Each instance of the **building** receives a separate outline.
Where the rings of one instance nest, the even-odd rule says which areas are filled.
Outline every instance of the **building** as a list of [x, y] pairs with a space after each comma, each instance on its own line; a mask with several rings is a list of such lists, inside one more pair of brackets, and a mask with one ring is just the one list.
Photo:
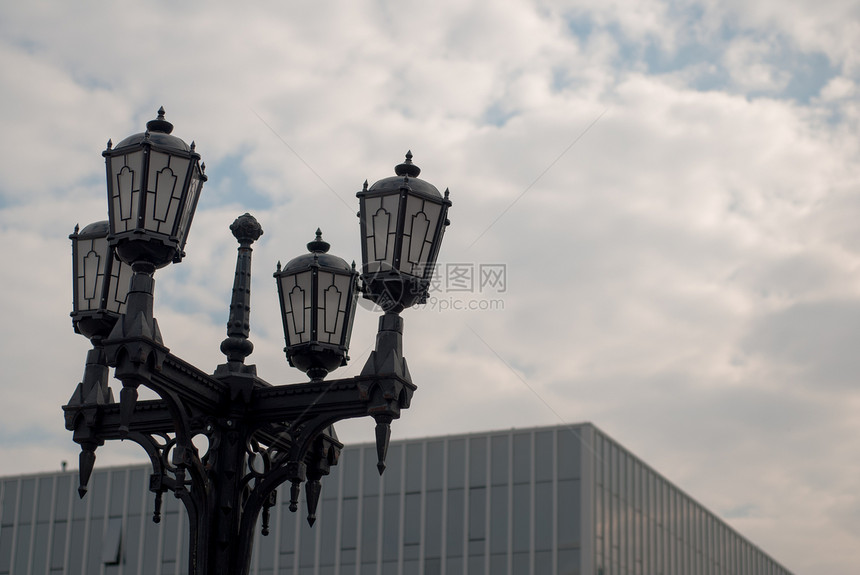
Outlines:
[[[272, 513], [270, 536], [257, 536], [252, 572], [259, 575], [383, 575], [406, 574], [431, 575], [619, 575], [786, 575], [790, 572], [590, 423], [391, 442], [385, 475], [379, 478], [374, 445], [347, 446], [333, 474], [324, 480], [317, 524], [309, 529], [302, 512], [290, 513], [282, 493]], [[0, 575], [158, 575], [186, 573], [187, 522], [178, 500], [165, 496], [160, 525], [152, 522], [153, 495], [148, 491], [150, 470], [145, 465], [95, 470], [87, 497], [78, 499], [75, 472], [0, 478]]]

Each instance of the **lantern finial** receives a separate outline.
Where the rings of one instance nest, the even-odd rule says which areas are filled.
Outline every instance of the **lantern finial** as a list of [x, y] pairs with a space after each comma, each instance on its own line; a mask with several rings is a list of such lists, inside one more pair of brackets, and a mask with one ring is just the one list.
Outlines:
[[395, 173], [399, 176], [403, 176], [417, 178], [421, 171], [419, 167], [413, 164], [412, 159], [413, 156], [410, 149], [406, 154], [404, 163], [395, 166]]
[[317, 227], [315, 240], [312, 241], [307, 244], [307, 248], [310, 252], [315, 253], [327, 253], [330, 248], [330, 244], [322, 240], [322, 235], [321, 230]]
[[173, 126], [170, 122], [166, 121], [164, 116], [165, 112], [163, 106], [159, 108], [157, 118], [146, 123], [148, 132], [157, 132], [169, 134], [173, 131]]

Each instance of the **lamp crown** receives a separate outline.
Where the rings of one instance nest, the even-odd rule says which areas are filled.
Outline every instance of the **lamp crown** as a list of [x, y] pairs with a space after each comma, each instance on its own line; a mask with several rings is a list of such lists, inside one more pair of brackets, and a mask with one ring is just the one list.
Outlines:
[[421, 171], [419, 167], [412, 162], [412, 158], [413, 156], [410, 149], [406, 154], [404, 162], [395, 166], [395, 173], [399, 176], [403, 176], [417, 178]]
[[318, 227], [315, 235], [315, 239], [307, 244], [307, 248], [310, 252], [315, 253], [327, 253], [330, 248], [330, 244], [322, 240], [322, 232]]
[[173, 131], [174, 125], [164, 119], [165, 111], [162, 105], [157, 112], [158, 115], [156, 119], [146, 122], [147, 130], [151, 132], [157, 132], [169, 134]]

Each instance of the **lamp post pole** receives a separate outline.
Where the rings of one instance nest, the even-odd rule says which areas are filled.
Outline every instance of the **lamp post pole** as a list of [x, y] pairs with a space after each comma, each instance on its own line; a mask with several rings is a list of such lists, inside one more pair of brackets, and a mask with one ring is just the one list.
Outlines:
[[[64, 409], [66, 426], [81, 447], [79, 494], [85, 496], [97, 448], [112, 439], [130, 439], [143, 447], [152, 462], [149, 490], [155, 494], [153, 520], [159, 522], [163, 495], [169, 492], [186, 506], [190, 526], [189, 575], [243, 575], [249, 572], [255, 527], [262, 514], [262, 535], [268, 535], [269, 513], [280, 485], [290, 482], [290, 511], [297, 511], [303, 482], [309, 523], [314, 524], [323, 478], [336, 463], [342, 447], [332, 425], [343, 419], [369, 416], [375, 418], [379, 472], [384, 470], [391, 423], [410, 403], [414, 389], [402, 352], [402, 309], [423, 298], [442, 235], [449, 201], [437, 192], [407, 206], [412, 188], [425, 195], [432, 186], [416, 178], [417, 172], [396, 175], [400, 208], [390, 201], [366, 214], [362, 198], [361, 225], [365, 231], [367, 218], [387, 218], [383, 240], [394, 239], [389, 248], [372, 254], [362, 265], [365, 296], [384, 306], [376, 348], [359, 376], [324, 381], [328, 372], [345, 363], [355, 305], [358, 271], [330, 253], [320, 234], [308, 245], [309, 253], [294, 259], [275, 274], [280, 292], [288, 360], [312, 378], [306, 383], [272, 385], [257, 375], [255, 366], [244, 363], [253, 350], [249, 337], [251, 246], [263, 234], [260, 224], [249, 213], [239, 217], [230, 227], [239, 244], [227, 331], [221, 349], [227, 360], [210, 375], [172, 354], [165, 345], [153, 313], [155, 270], [180, 259], [205, 175], [193, 146], [169, 135], [172, 129], [160, 109], [158, 118], [148, 123], [148, 130], [106, 149], [110, 222], [93, 224], [73, 234], [74, 327], [92, 341], [83, 378]], [[115, 402], [108, 383], [108, 365], [122, 385], [119, 402]], [[140, 386], [153, 390], [160, 399], [138, 400]], [[378, 182], [379, 194], [391, 193], [389, 178]], [[202, 434], [209, 442], [204, 454], [193, 440]], [[407, 270], [400, 268], [401, 254], [418, 267]], [[363, 237], [363, 245], [384, 245], [372, 235]], [[414, 224], [403, 237], [407, 210]], [[410, 252], [409, 243], [421, 242]]]

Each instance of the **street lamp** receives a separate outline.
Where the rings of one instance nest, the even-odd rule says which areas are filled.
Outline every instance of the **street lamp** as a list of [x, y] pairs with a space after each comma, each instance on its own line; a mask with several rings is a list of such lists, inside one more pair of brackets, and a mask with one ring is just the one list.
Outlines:
[[362, 273], [366, 288], [366, 297], [387, 311], [399, 311], [426, 300], [429, 283], [432, 276], [445, 228], [449, 223], [446, 217], [450, 203], [448, 190], [442, 195], [435, 186], [417, 177], [422, 170], [412, 162], [413, 154], [408, 151], [404, 162], [395, 167], [395, 175], [378, 181], [368, 188], [367, 182], [358, 194], [360, 209], [359, 213], [362, 243]]
[[[363, 258], [361, 285], [365, 296], [384, 308], [374, 349], [359, 376], [323, 381], [324, 376], [346, 362], [359, 283], [355, 266], [331, 254], [319, 231], [308, 247], [309, 253], [293, 259], [275, 273], [281, 307], [288, 362], [308, 374], [310, 382], [274, 386], [257, 376], [256, 366], [244, 363], [253, 350], [249, 337], [251, 245], [264, 233], [254, 217], [244, 213], [230, 227], [239, 244], [226, 338], [220, 346], [227, 359], [210, 375], [172, 354], [165, 345], [153, 313], [154, 271], [181, 259], [205, 176], [196, 148], [171, 135], [173, 127], [159, 109], [158, 118], [147, 123], [147, 130], [106, 149], [109, 224], [101, 221], [73, 234], [74, 327], [93, 341], [83, 380], [64, 409], [66, 425], [81, 448], [79, 494], [84, 497], [95, 460], [95, 449], [109, 439], [129, 439], [143, 446], [153, 466], [149, 488], [155, 495], [153, 519], [159, 522], [162, 497], [168, 491], [184, 503], [190, 524], [189, 575], [243, 575], [249, 572], [254, 527], [262, 514], [262, 534], [268, 534], [269, 513], [280, 485], [290, 481], [290, 509], [294, 512], [304, 483], [309, 523], [313, 526], [323, 478], [336, 463], [342, 447], [332, 425], [342, 419], [371, 416], [375, 421], [379, 473], [384, 470], [391, 423], [409, 404], [415, 389], [402, 354], [402, 311], [426, 295], [451, 201], [420, 179], [409, 154], [396, 175], [359, 192]], [[108, 365], [122, 385], [118, 404], [107, 385]], [[208, 438], [208, 451], [200, 454], [192, 439], [201, 434]], [[159, 400], [138, 400], [141, 385], [157, 393]]]
[[289, 364], [306, 373], [313, 380], [320, 380], [336, 368], [345, 365], [348, 360], [348, 350], [357, 298], [357, 272], [354, 265], [350, 266], [343, 259], [328, 253], [330, 245], [322, 239], [321, 230], [316, 231], [316, 239], [307, 244], [309, 253], [292, 259], [282, 269], [279, 262], [275, 277], [277, 281], [286, 345], [285, 350]]
[[173, 125], [164, 119], [164, 109], [160, 108], [156, 119], [147, 122], [146, 131], [125, 138], [114, 148], [110, 139], [103, 155], [106, 160], [109, 218], [112, 237], [111, 243], [122, 260], [130, 264], [142, 260], [158, 268], [181, 260], [193, 216], [202, 186], [207, 179], [204, 173], [205, 165], [200, 163], [200, 155], [196, 153], [194, 141], [190, 146], [172, 134]]
[[108, 221], [100, 221], [88, 225], [81, 229], [76, 226], [74, 233], [68, 237], [72, 240], [73, 258], [73, 308], [72, 317], [75, 330], [90, 339], [96, 338], [100, 340], [108, 334], [115, 324], [118, 317], [124, 313], [125, 303], [132, 271], [130, 266], [114, 256], [108, 242]]

